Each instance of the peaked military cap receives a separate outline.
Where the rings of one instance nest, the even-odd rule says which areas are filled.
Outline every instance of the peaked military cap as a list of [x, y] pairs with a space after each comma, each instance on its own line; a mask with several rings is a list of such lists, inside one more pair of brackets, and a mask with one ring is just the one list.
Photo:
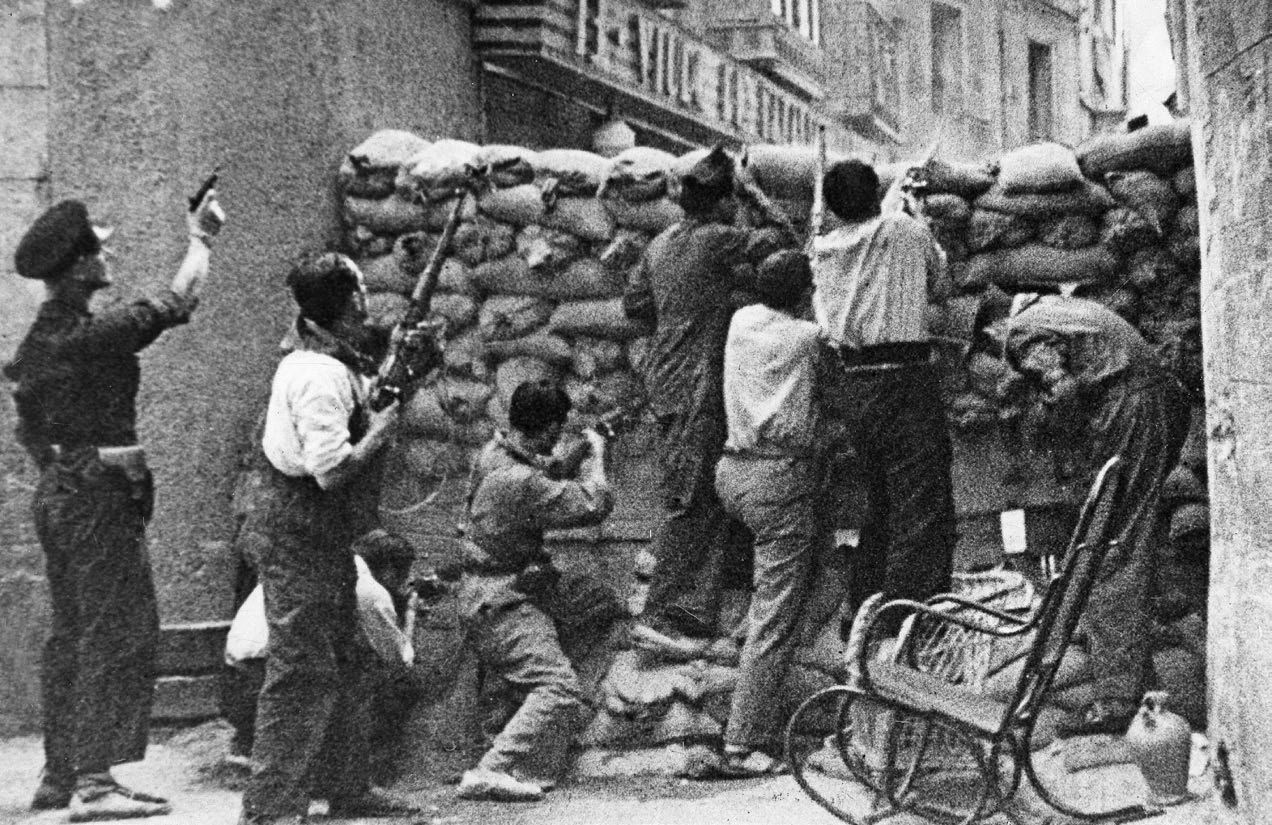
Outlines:
[[49, 280], [59, 277], [81, 257], [94, 254], [101, 249], [101, 243], [110, 235], [110, 230], [95, 226], [89, 219], [87, 207], [79, 200], [64, 200], [49, 208], [30, 226], [18, 244], [14, 259], [16, 272], [22, 277], [40, 280]]

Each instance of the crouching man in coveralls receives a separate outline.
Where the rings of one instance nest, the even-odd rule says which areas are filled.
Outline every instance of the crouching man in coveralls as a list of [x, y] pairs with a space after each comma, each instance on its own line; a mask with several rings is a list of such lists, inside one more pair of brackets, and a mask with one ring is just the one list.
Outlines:
[[626, 611], [614, 593], [587, 577], [557, 572], [544, 546], [545, 530], [599, 524], [612, 512], [613, 499], [604, 468], [605, 441], [597, 432], [585, 431], [591, 449], [574, 474], [562, 479], [550, 460], [572, 404], [563, 389], [545, 382], [525, 382], [516, 388], [509, 403], [510, 431], [496, 434], [475, 460], [469, 488], [469, 539], [459, 596], [460, 609], [488, 687], [494, 679], [512, 699], [511, 715], [503, 714], [491, 745], [476, 767], [464, 773], [457, 793], [463, 798], [511, 801], [538, 801], [564, 768], [568, 751], [588, 720], [588, 700], [571, 659], [578, 661]]

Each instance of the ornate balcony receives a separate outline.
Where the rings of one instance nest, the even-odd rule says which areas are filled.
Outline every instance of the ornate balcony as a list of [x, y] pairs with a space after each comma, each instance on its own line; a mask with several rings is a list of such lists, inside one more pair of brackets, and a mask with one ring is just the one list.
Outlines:
[[539, 85], [599, 108], [616, 107], [625, 118], [693, 143], [708, 144], [719, 141], [811, 143], [823, 118], [813, 105], [758, 71], [710, 46], [705, 40], [636, 0], [486, 0], [476, 8], [475, 47], [486, 69]]

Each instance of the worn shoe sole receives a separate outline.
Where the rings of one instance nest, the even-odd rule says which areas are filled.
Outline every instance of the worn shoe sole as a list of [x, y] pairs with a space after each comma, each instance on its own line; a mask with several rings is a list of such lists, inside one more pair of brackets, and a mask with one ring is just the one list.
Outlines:
[[633, 645], [641, 650], [658, 655], [666, 659], [678, 661], [690, 661], [702, 658], [711, 644], [706, 640], [683, 637], [672, 637], [645, 625], [635, 625], [630, 632], [630, 638]]

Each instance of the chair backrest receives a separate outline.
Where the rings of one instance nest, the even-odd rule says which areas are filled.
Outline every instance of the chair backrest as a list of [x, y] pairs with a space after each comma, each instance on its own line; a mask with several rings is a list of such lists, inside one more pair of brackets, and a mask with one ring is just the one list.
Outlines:
[[1115, 505], [1120, 493], [1120, 457], [1114, 456], [1106, 462], [1097, 475], [1080, 510], [1077, 523], [1065, 553], [1061, 572], [1050, 584], [1038, 609], [1034, 642], [1029, 652], [1005, 721], [1005, 728], [1032, 723], [1059, 668], [1104, 560], [1114, 542], [1110, 535], [1110, 526]]

